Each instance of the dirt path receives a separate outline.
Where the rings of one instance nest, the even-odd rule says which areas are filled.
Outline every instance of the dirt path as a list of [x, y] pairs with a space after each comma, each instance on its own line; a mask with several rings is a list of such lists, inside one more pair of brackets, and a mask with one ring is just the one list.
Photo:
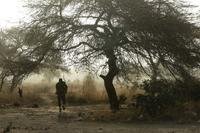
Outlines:
[[[76, 107], [68, 107], [65, 112], [59, 115], [56, 107], [47, 108], [40, 108], [32, 109], [28, 108], [10, 109], [0, 109], [0, 133], [7, 129], [12, 133], [200, 133], [200, 125], [196, 124], [190, 124], [186, 125], [180, 124], [171, 124], [167, 123], [159, 124], [160, 123], [154, 124], [143, 124], [129, 123], [121, 122], [113, 121], [115, 122], [110, 122], [91, 120], [85, 120], [86, 117], [88, 117], [87, 114], [81, 113], [81, 111], [86, 112], [86, 110], [91, 110], [95, 111], [95, 109], [99, 110], [101, 107], [93, 106], [80, 106]], [[105, 109], [101, 108], [103, 112], [103, 110]]]

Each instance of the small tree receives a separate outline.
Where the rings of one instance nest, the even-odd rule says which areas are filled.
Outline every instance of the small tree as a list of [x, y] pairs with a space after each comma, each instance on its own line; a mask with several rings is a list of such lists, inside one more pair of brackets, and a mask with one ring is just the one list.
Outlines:
[[[33, 41], [30, 42], [30, 39], [26, 31], [18, 27], [19, 28], [12, 28], [5, 31], [2, 31], [0, 35], [0, 69], [1, 67], [0, 74], [0, 79], [1, 77], [0, 86], [0, 90], [2, 89], [5, 79], [9, 80], [10, 82], [10, 91], [13, 92], [13, 91], [18, 84], [26, 77], [31, 73], [36, 72], [41, 68], [49, 68], [62, 69], [62, 67], [54, 63], [62, 62], [61, 58], [60, 57], [61, 53], [59, 53], [54, 56], [50, 56], [49, 53], [52, 55], [51, 51], [45, 47], [45, 44], [50, 44], [52, 40], [51, 38], [45, 36], [45, 33], [40, 31], [36, 29], [35, 30], [31, 35], [35, 39], [36, 39], [38, 43], [39, 44], [33, 45]], [[39, 42], [41, 39], [42, 36], [42, 45], [43, 46], [39, 45], [41, 42]], [[39, 35], [39, 37], [34, 36], [35, 34]], [[57, 52], [52, 52], [55, 53]]]

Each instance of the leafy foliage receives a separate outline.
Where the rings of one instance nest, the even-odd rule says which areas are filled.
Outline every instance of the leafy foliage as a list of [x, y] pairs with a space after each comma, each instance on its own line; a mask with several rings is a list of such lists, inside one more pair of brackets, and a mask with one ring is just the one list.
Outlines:
[[146, 81], [145, 80], [143, 89], [145, 90], [145, 95], [141, 95], [137, 97], [137, 102], [136, 102], [137, 107], [141, 107], [143, 111], [143, 113], [147, 113], [151, 115], [152, 116], [158, 115], [160, 113], [169, 106], [175, 105], [176, 100], [175, 91], [172, 84], [169, 83], [163, 80], [164, 81]]
[[200, 91], [199, 86], [200, 88], [200, 82], [198, 81], [193, 81], [186, 83], [187, 82], [184, 83], [180, 81], [174, 81], [162, 80], [152, 81], [148, 80], [150, 81], [145, 81], [143, 85], [143, 90], [144, 88], [145, 94], [143, 95], [139, 95], [137, 98], [137, 106], [139, 109], [140, 107], [143, 112], [143, 113], [147, 113], [153, 116], [161, 114], [163, 111], [170, 107], [176, 106], [178, 104], [182, 104], [186, 102], [193, 101], [199, 101], [200, 99], [199, 95]]

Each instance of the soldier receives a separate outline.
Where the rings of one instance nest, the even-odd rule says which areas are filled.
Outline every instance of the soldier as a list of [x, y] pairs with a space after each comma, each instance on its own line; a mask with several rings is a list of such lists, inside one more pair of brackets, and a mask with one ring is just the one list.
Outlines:
[[59, 111], [60, 113], [62, 109], [65, 110], [65, 106], [66, 102], [65, 95], [67, 92], [68, 87], [64, 81], [63, 82], [62, 78], [60, 78], [58, 83], [56, 85], [56, 92], [58, 100]]

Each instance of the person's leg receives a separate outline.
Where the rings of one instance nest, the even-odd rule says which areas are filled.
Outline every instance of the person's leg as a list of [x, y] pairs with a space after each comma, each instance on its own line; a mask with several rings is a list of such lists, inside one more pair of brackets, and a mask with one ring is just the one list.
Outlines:
[[64, 111], [65, 109], [66, 99], [64, 94], [62, 97], [62, 107]]
[[58, 100], [59, 112], [61, 112], [61, 96], [58, 95], [57, 98]]

